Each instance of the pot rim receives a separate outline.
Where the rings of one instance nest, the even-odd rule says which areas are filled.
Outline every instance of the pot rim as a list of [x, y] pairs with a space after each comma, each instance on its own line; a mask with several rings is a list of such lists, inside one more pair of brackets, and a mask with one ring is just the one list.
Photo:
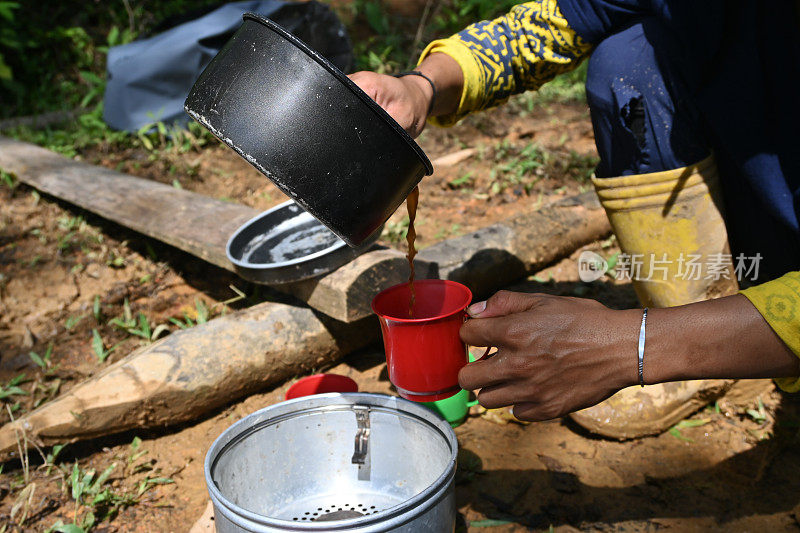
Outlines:
[[[331, 393], [308, 396], [281, 402], [254, 412], [230, 426], [214, 440], [205, 457], [204, 466], [205, 481], [214, 506], [260, 526], [269, 526], [288, 531], [334, 531], [373, 526], [387, 522], [413, 509], [425, 510], [439, 501], [438, 493], [446, 489], [454, 478], [458, 447], [456, 436], [450, 424], [425, 407], [405, 399], [383, 394], [358, 392], [354, 393]], [[427, 424], [438, 431], [450, 447], [450, 457], [446, 467], [440, 476], [426, 488], [404, 502], [375, 514], [332, 522], [315, 522], [301, 523], [294, 521], [277, 519], [246, 510], [233, 503], [223, 495], [212, 478], [212, 470], [216, 461], [229, 445], [233, 444], [262, 428], [311, 411], [349, 410], [353, 405], [364, 405], [377, 410], [397, 411]], [[270, 411], [281, 411], [277, 417], [268, 417], [252, 427], [252, 420]], [[305, 408], [300, 404], [308, 404]]]
[[433, 174], [433, 166], [426, 154], [411, 136], [380, 106], [337, 67], [320, 54], [309, 47], [301, 40], [271, 20], [256, 13], [248, 12], [243, 15], [243, 20], [250, 20], [262, 24], [293, 44], [328, 71], [364, 102], [374, 112], [388, 124], [406, 143], [416, 154], [426, 168], [426, 176]]

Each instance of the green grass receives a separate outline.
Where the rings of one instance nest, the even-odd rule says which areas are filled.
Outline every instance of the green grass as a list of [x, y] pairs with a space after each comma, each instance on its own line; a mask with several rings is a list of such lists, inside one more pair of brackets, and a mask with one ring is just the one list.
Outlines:
[[133, 0], [109, 2], [78, 2], [74, 1], [50, 2], [42, 9], [21, 0], [0, 0], [0, 92], [3, 96], [3, 104], [0, 108], [0, 118], [33, 114], [62, 109], [70, 109], [96, 101], [103, 94], [97, 82], [104, 78], [106, 56], [108, 47], [125, 43], [154, 30], [164, 19], [196, 10], [218, 3], [214, 0]]
[[203, 300], [199, 298], [195, 298], [195, 307], [194, 318], [190, 317], [188, 313], [184, 312], [183, 315], [183, 319], [178, 319], [173, 317], [168, 320], [172, 323], [180, 328], [178, 329], [188, 329], [200, 324], [206, 323], [209, 319], [211, 312]]
[[382, 73], [392, 73], [413, 67], [417, 58], [426, 44], [436, 39], [449, 36], [461, 30], [472, 23], [494, 18], [507, 12], [520, 1], [516, 0], [442, 0], [434, 3], [432, 9], [424, 21], [414, 17], [394, 16], [387, 12], [380, 0], [355, 0], [339, 12], [352, 36], [357, 70], [370, 70]]
[[[112, 130], [102, 121], [102, 96], [105, 86], [105, 62], [109, 47], [127, 42], [152, 30], [165, 18], [213, 4], [213, 0], [190, 1], [184, 0], [81, 3], [78, 10], [74, 2], [63, 2], [43, 10], [27, 9], [22, 17], [22, 1], [0, 0], [0, 91], [3, 95], [0, 118], [64, 109], [82, 108], [78, 117], [66, 124], [40, 129], [21, 127], [4, 131], [5, 135], [40, 145], [71, 158], [98, 144], [111, 151], [140, 147], [156, 156], [165, 150], [183, 153], [197, 150], [216, 140], [197, 123], [190, 123], [187, 129], [172, 129], [156, 119], [134, 134]], [[355, 0], [337, 10], [351, 34], [358, 68], [391, 74], [412, 67], [424, 46], [434, 39], [448, 36], [477, 21], [493, 18], [507, 12], [518, 0], [439, 0], [423, 22], [416, 18], [390, 15], [379, 0]], [[574, 71], [561, 75], [538, 91], [515, 97], [510, 104], [521, 112], [530, 112], [538, 105], [552, 102], [581, 101], [585, 99], [586, 63]], [[12, 176], [2, 173], [0, 179], [11, 189], [15, 183]]]
[[97, 329], [92, 329], [92, 338], [91, 343], [92, 349], [99, 363], [103, 363], [108, 357], [117, 347], [116, 345], [109, 348], [106, 348], [105, 344]]
[[0, 385], [0, 400], [11, 400], [15, 396], [26, 396], [30, 394], [19, 386], [27, 380], [24, 373], [13, 378], [7, 382], [5, 386]]
[[[140, 147], [155, 154], [165, 149], [181, 152], [198, 149], [214, 138], [200, 126], [192, 122], [186, 129], [169, 127], [155, 118], [134, 135], [110, 129], [102, 119], [102, 96], [105, 89], [105, 60], [109, 47], [129, 42], [142, 32], [150, 29], [163, 18], [212, 4], [210, 0], [195, 2], [176, 0], [161, 2], [136, 1], [113, 3], [82, 3], [79, 10], [69, 2], [51, 6], [46, 10], [26, 10], [26, 17], [20, 17], [11, 29], [2, 20], [13, 20], [20, 3], [0, 0], [0, 91], [3, 95], [0, 118], [64, 109], [81, 108], [82, 112], [68, 123], [42, 129], [19, 127], [3, 131], [4, 135], [37, 144], [68, 157], [73, 157], [93, 146], [102, 145], [111, 150]], [[0, 176], [4, 184], [13, 189], [14, 182], [7, 173]], [[9, 69], [8, 76], [3, 77], [4, 65]], [[36, 57], [36, 61], [26, 60], [27, 55]], [[53, 27], [54, 20], [61, 24]]]
[[585, 103], [586, 99], [585, 90], [586, 75], [588, 62], [584, 61], [574, 70], [559, 75], [536, 91], [529, 91], [515, 96], [510, 99], [508, 105], [523, 116], [532, 112], [538, 107], [553, 103]]
[[474, 181], [474, 172], [471, 171], [453, 179], [448, 182], [448, 186], [452, 189], [457, 189], [471, 186]]
[[47, 476], [54, 467], [63, 480], [63, 485], [72, 501], [71, 517], [73, 521], [66, 523], [60, 519], [45, 531], [52, 533], [87, 533], [94, 530], [102, 522], [113, 520], [120, 510], [138, 503], [143, 495], [155, 486], [175, 483], [171, 478], [152, 476], [148, 473], [134, 485], [122, 483], [133, 475], [154, 470], [154, 461], [138, 462], [148, 452], [141, 449], [142, 440], [135, 436], [130, 446], [130, 451], [126, 457], [113, 462], [99, 473], [94, 468], [82, 469], [76, 460], [71, 469], [62, 464], [56, 464], [58, 453], [63, 449], [63, 445], [54, 447], [52, 453], [48, 454], [43, 465], [47, 467]]
[[[168, 326], [161, 324], [157, 325], [150, 322], [144, 313], [138, 312], [134, 317], [128, 301], [126, 297], [123, 304], [123, 315], [109, 320], [109, 325], [125, 332], [129, 335], [142, 338], [146, 342], [151, 342], [157, 339], [161, 334], [169, 332]], [[94, 352], [100, 357], [98, 350]]]
[[[135, 134], [111, 129], [102, 119], [102, 107], [99, 102], [90, 110], [78, 116], [76, 120], [64, 125], [39, 129], [20, 127], [4, 131], [4, 135], [39, 145], [68, 157], [73, 157], [90, 147], [102, 145], [110, 149], [142, 148], [156, 155], [163, 151], [182, 153], [196, 151], [210, 143], [216, 142], [212, 135], [197, 123], [191, 122], [184, 128], [165, 125], [163, 122], [155, 121], [143, 127]], [[3, 177], [3, 182], [10, 187], [13, 182]]]
[[558, 102], [585, 101], [585, 84], [588, 65], [588, 61], [584, 61], [574, 70], [561, 74], [545, 85], [536, 92], [538, 101], [543, 103], [552, 102]]
[[[420, 20], [389, 15], [379, 0], [356, 0], [350, 4], [348, 13], [341, 13], [353, 37], [354, 49], [357, 70], [369, 70], [381, 73], [393, 73], [413, 67], [424, 47], [435, 39], [447, 37], [478, 21], [492, 19], [506, 13], [514, 6], [521, 3], [517, 0], [443, 0], [437, 3], [431, 14], [421, 27]], [[530, 111], [538, 104], [557, 102], [585, 101], [586, 61], [575, 70], [558, 76], [539, 90], [519, 96], [515, 103], [521, 108]]]
[[538, 144], [532, 143], [521, 148], [507, 140], [503, 140], [496, 145], [494, 156], [495, 164], [490, 172], [491, 183], [488, 191], [489, 195], [497, 195], [502, 193], [507, 189], [520, 186], [526, 194], [530, 194], [534, 186], [545, 174], [545, 168], [552, 156], [551, 152], [543, 149]]
[[53, 341], [48, 344], [46, 351], [40, 355], [36, 352], [32, 351], [29, 352], [29, 357], [33, 363], [37, 365], [41, 369], [45, 376], [51, 375], [57, 368], [57, 365], [54, 366], [51, 359], [52, 357], [54, 346]]
[[19, 182], [14, 174], [6, 172], [0, 169], [0, 183], [8, 188], [13, 194], [13, 192], [19, 184]]
[[27, 127], [19, 127], [4, 131], [3, 134], [24, 141], [30, 142], [39, 145], [68, 157], [73, 157], [88, 147], [99, 144], [105, 144], [112, 148], [118, 148], [134, 146], [135, 138], [125, 132], [114, 131], [103, 122], [101, 105], [97, 105], [95, 108], [81, 115], [74, 121], [62, 126], [39, 129], [34, 129]]
[[388, 221], [385, 226], [383, 231], [381, 237], [393, 243], [398, 243], [405, 240], [407, 235], [410, 223], [410, 217], [406, 216], [399, 221]]
[[692, 443], [694, 442], [694, 440], [681, 434], [681, 430], [690, 428], [703, 426], [709, 423], [710, 419], [687, 419], [680, 422], [671, 428], [670, 427], [669, 433], [674, 437], [685, 442]]

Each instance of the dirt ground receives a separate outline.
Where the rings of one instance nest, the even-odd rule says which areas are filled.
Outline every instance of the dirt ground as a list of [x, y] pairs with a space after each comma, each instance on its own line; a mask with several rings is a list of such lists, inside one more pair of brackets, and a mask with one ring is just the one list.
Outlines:
[[[520, 425], [497, 413], [475, 412], [457, 431], [460, 446], [457, 497], [461, 531], [479, 532], [558, 531], [800, 531], [800, 399], [776, 391], [770, 382], [759, 382], [754, 390], [724, 399], [691, 417], [691, 421], [660, 436], [620, 442], [595, 438], [566, 420]], [[3, 423], [51, 399], [145, 343], [141, 314], [151, 335], [160, 328], [160, 335], [269, 298], [271, 293], [173, 249], [21, 187], [0, 187], [0, 380]], [[508, 106], [472, 117], [454, 129], [425, 131], [420, 142], [433, 161], [469, 149], [467, 158], [452, 165], [439, 163], [435, 174], [423, 181], [418, 230], [421, 248], [589, 188], [588, 176], [595, 161], [590, 122], [584, 106], [561, 104], [531, 108], [521, 98]], [[287, 384], [232, 404], [197, 422], [163, 429], [133, 432], [66, 446], [55, 460], [32, 451], [28, 476], [19, 462], [5, 464], [0, 478], [0, 531], [43, 531], [60, 520], [66, 523], [86, 514], [88, 506], [76, 507], [64, 480], [74, 469], [102, 471], [114, 464], [107, 487], [122, 502], [108, 520], [98, 522], [93, 531], [185, 532], [202, 513], [208, 501], [201, 463], [210, 444], [228, 425], [260, 408], [280, 402]], [[270, 183], [226, 148], [211, 145], [198, 152], [92, 149], [80, 155], [84, 160], [261, 209], [280, 203], [284, 197]], [[577, 281], [576, 253], [510, 288], [595, 298], [617, 309], [638, 305], [630, 284], [607, 279], [588, 284]], [[363, 391], [391, 393], [380, 345], [349, 355], [330, 371], [353, 376]], [[403, 208], [387, 224], [382, 242], [402, 249]], [[10, 516], [24, 489], [35, 483], [25, 523], [19, 527], [19, 511]], [[587, 246], [607, 257], [618, 250], [612, 238]], [[30, 352], [43, 359], [40, 369]]]

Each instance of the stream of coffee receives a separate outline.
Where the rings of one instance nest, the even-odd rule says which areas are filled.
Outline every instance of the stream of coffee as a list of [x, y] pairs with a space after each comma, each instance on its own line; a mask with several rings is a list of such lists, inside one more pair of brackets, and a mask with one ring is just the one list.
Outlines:
[[415, 277], [414, 258], [417, 254], [415, 243], [416, 234], [414, 225], [417, 209], [419, 197], [419, 187], [416, 187], [409, 195], [406, 202], [409, 219], [409, 225], [406, 238], [408, 245], [408, 250], [407, 257], [410, 269], [409, 282], [410, 293], [409, 312], [409, 317], [413, 318], [414, 314], [415, 300], [416, 302], [415, 294], [414, 281]]

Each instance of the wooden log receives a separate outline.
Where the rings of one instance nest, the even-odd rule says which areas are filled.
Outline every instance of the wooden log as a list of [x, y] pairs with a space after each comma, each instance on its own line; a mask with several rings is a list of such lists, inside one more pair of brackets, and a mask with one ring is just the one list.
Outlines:
[[432, 161], [432, 165], [437, 169], [444, 167], [449, 167], [454, 166], [474, 156], [477, 151], [473, 148], [466, 148], [440, 157]]
[[[224, 269], [234, 270], [225, 253], [225, 246], [230, 235], [244, 222], [257, 215], [258, 211], [239, 204], [224, 202], [199, 194], [69, 159], [32, 144], [0, 137], [0, 169], [14, 173], [19, 180], [46, 193], [148, 236], [167, 243]], [[327, 315], [346, 322], [358, 321], [370, 315], [369, 302], [379, 286], [401, 282], [408, 272], [403, 253], [379, 247], [345, 266], [332, 278], [279, 286], [280, 290], [294, 295]]]
[[[338, 320], [349, 323], [360, 320], [372, 315], [371, 300], [381, 289], [407, 281], [409, 273], [408, 261], [405, 254], [393, 249], [379, 248], [361, 255], [346, 265], [323, 277], [276, 288], [294, 295], [311, 306]], [[421, 279], [430, 277], [430, 266], [422, 261], [415, 261], [415, 265]]]
[[179, 331], [151, 345], [140, 348], [52, 401], [0, 428], [0, 461], [13, 458], [24, 433], [29, 441], [46, 446], [103, 436], [135, 428], [161, 427], [195, 419], [227, 403], [309, 371], [325, 367], [347, 353], [377, 339], [379, 329], [373, 319], [351, 324], [343, 324], [320, 316], [311, 309], [270, 302], [217, 318], [188, 330]]
[[40, 129], [55, 125], [73, 121], [80, 115], [85, 112], [85, 108], [77, 108], [70, 110], [65, 110], [48, 112], [36, 115], [14, 117], [6, 119], [0, 120], [0, 131], [23, 127], [35, 129]]
[[[233, 270], [224, 253], [227, 239], [237, 228], [258, 212], [245, 206], [223, 202], [198, 194], [68, 159], [36, 146], [0, 137], [0, 168], [15, 173], [21, 181], [115, 222], [172, 245], [220, 267]], [[438, 243], [420, 252], [415, 263], [419, 279], [438, 277], [459, 281], [471, 287], [477, 295], [483, 295], [563, 257], [579, 247], [608, 234], [610, 230], [605, 214], [593, 193], [585, 193], [463, 236]], [[370, 300], [381, 289], [403, 281], [409, 275], [404, 254], [398, 251], [377, 247], [336, 271], [317, 279], [276, 287], [297, 297], [328, 316], [344, 322], [354, 322], [371, 315]]]
[[19, 180], [37, 189], [139, 232], [174, 246], [224, 269], [234, 270], [225, 253], [225, 246], [230, 235], [245, 222], [258, 214], [257, 210], [239, 204], [223, 202], [197, 193], [176, 188], [150, 180], [143, 179], [66, 158], [38, 146], [6, 138], [0, 136], [0, 169], [14, 173]]
[[[395, 250], [375, 249], [325, 277], [285, 288], [340, 322], [303, 308], [274, 303], [265, 303], [170, 336], [133, 353], [53, 401], [0, 429], [0, 457], [11, 457], [24, 431], [26, 437], [44, 445], [95, 437], [138, 427], [155, 427], [191, 420], [225, 403], [314, 368], [318, 368], [378, 337], [369, 304], [376, 291], [407, 279], [405, 255]], [[64, 158], [31, 144], [0, 138], [0, 168], [15, 173], [22, 181], [97, 214], [178, 247], [223, 268], [230, 268], [223, 250], [229, 235], [256, 212], [251, 209]], [[607, 234], [610, 230], [603, 211], [590, 194], [561, 201], [539, 210], [430, 247], [419, 253], [417, 267], [420, 278], [437, 277], [462, 281], [480, 297]]]

